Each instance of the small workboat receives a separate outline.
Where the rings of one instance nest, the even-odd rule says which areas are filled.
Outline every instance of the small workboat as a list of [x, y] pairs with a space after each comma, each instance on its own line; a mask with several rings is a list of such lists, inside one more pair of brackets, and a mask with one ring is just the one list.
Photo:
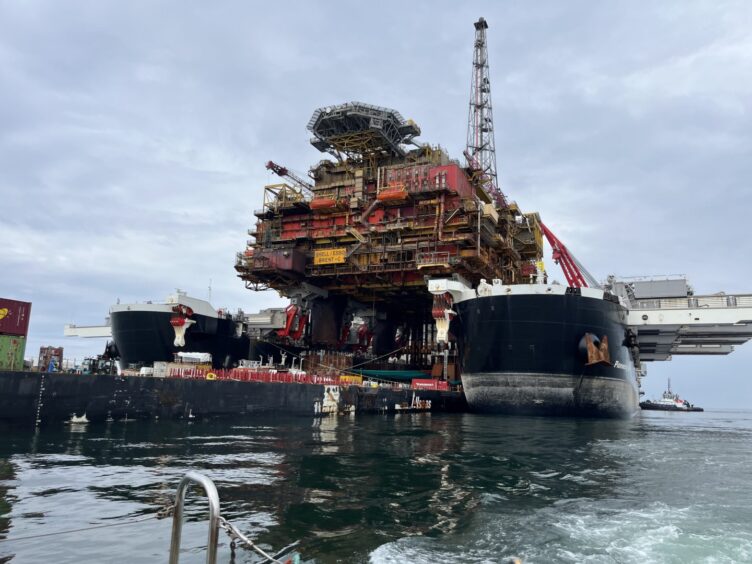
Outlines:
[[640, 403], [641, 409], [646, 410], [675, 411], [686, 411], [701, 412], [705, 410], [701, 407], [697, 407], [687, 401], [680, 398], [679, 395], [672, 392], [669, 377], [668, 382], [667, 390], [663, 392], [661, 399], [654, 401], [648, 400]]

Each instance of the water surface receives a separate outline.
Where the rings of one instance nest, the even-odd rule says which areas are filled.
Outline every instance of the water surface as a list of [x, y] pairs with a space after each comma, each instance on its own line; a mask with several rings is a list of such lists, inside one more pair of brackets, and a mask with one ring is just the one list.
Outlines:
[[[752, 413], [714, 412], [687, 414], [648, 412], [631, 421], [613, 421], [446, 414], [367, 415], [321, 418], [252, 418], [234, 422], [135, 422], [4, 431], [0, 439], [0, 540], [126, 520], [152, 514], [166, 503], [185, 471], [198, 468], [217, 483], [224, 515], [267, 548], [278, 549], [298, 539], [303, 557], [312, 562], [498, 562], [513, 554], [528, 562], [752, 562], [752, 493], [749, 487], [752, 464]], [[45, 538], [0, 543], [0, 563], [166, 562], [171, 522], [153, 519], [136, 524]], [[206, 504], [196, 501], [189, 505], [181, 562], [204, 562]], [[226, 536], [222, 536], [219, 562], [231, 562]], [[241, 551], [234, 562], [256, 562], [250, 554]]]

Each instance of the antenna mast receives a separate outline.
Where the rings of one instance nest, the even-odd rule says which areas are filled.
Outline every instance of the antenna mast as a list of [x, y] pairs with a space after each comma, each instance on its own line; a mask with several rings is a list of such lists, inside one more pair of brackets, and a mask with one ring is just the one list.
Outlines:
[[467, 135], [467, 147], [465, 153], [469, 166], [475, 173], [483, 190], [494, 200], [497, 206], [505, 207], [506, 203], [503, 193], [499, 190], [496, 168], [496, 157], [490, 81], [486, 35], [488, 25], [485, 19], [481, 17], [474, 25], [475, 29], [475, 36], [471, 88], [469, 107]]

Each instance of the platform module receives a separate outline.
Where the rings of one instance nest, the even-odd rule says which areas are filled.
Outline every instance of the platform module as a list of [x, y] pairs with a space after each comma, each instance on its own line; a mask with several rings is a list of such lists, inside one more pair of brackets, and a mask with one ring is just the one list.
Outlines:
[[626, 280], [610, 278], [609, 282], [615, 292], [629, 303], [628, 323], [631, 330], [635, 333], [641, 361], [668, 361], [675, 355], [725, 355], [731, 353], [736, 345], [741, 345], [752, 339], [752, 294], [729, 294], [695, 295], [684, 277], [669, 277], [662, 279], [647, 278]]

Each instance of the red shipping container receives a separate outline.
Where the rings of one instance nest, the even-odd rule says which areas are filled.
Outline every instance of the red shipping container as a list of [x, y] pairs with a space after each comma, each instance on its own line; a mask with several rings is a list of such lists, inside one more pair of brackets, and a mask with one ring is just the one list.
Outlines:
[[447, 382], [433, 379], [412, 379], [412, 388], [416, 389], [435, 390], [447, 391], [449, 388]]
[[31, 308], [31, 303], [8, 299], [0, 298], [0, 334], [5, 334], [19, 336], [28, 336], [28, 330]]

